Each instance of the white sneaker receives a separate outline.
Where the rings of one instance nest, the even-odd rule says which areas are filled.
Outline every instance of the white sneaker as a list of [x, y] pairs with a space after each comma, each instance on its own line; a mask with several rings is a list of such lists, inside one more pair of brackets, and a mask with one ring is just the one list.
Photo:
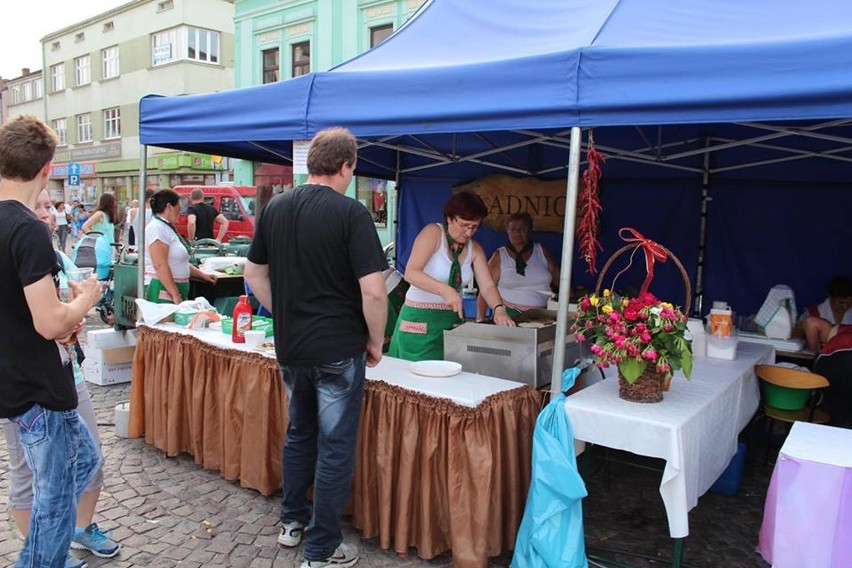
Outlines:
[[359, 553], [358, 548], [354, 545], [345, 543], [341, 543], [330, 557], [323, 560], [304, 560], [300, 568], [325, 568], [329, 567], [336, 568], [347, 568], [355, 565], [359, 559]]
[[304, 529], [304, 525], [297, 521], [286, 523], [282, 523], [282, 528], [277, 541], [280, 545], [291, 548], [299, 545], [301, 541]]

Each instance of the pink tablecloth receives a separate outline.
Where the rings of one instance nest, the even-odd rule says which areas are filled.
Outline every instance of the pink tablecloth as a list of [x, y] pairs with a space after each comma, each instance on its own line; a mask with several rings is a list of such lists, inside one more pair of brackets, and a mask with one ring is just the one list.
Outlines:
[[781, 450], [773, 473], [766, 499], [763, 522], [760, 532], [759, 550], [765, 560], [775, 568], [852, 568], [852, 431], [806, 423], [796, 422]]

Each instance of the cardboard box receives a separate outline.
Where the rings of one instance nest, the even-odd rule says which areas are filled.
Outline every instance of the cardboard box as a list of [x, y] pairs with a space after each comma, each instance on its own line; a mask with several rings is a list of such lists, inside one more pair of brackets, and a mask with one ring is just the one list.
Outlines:
[[89, 331], [87, 335], [86, 359], [83, 363], [84, 378], [89, 382], [102, 386], [130, 382], [132, 374], [132, 363], [135, 351], [135, 332], [120, 333], [110, 329]]

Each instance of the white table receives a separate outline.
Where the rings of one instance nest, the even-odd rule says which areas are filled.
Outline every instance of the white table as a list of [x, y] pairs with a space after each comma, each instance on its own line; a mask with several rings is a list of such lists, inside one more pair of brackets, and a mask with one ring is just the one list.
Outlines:
[[762, 526], [760, 531], [759, 550], [765, 560], [777, 568], [849, 568], [852, 564], [852, 430], [801, 422], [795, 422], [780, 451], [767, 494]]
[[724, 470], [736, 452], [738, 434], [748, 424], [759, 404], [759, 385], [753, 369], [756, 364], [774, 362], [774, 349], [770, 346], [740, 342], [736, 359], [731, 361], [705, 358], [695, 360], [691, 381], [687, 381], [680, 373], [676, 374], [662, 402], [647, 404], [629, 402], [618, 398], [618, 379], [609, 378], [567, 397], [565, 406], [572, 423], [575, 439], [666, 461], [660, 488], [669, 523], [670, 535], [675, 539], [689, 535], [688, 513]]

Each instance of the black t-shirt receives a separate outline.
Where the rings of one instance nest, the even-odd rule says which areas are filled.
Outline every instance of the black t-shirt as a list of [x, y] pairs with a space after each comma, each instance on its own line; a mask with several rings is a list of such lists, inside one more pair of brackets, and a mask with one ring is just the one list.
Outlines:
[[330, 363], [365, 352], [368, 335], [367, 325], [363, 316], [359, 278], [388, 268], [371, 215], [362, 204], [323, 185], [306, 184], [276, 196], [263, 209], [257, 220], [255, 235], [248, 254], [250, 262], [269, 266], [272, 295], [276, 351], [280, 363], [288, 365], [316, 365]]
[[51, 237], [45, 224], [38, 220], [33, 212], [17, 201], [0, 201], [0, 309], [0, 417], [7, 418], [19, 415], [27, 411], [36, 403], [50, 410], [62, 411], [77, 408], [77, 398], [73, 377], [62, 364], [56, 342], [43, 338], [35, 329], [32, 316], [22, 289], [40, 280], [47, 274], [55, 276], [58, 271], [56, 255], [52, 247]]
[[195, 239], [214, 239], [213, 229], [214, 221], [218, 214], [217, 210], [209, 204], [204, 202], [200, 202], [189, 206], [186, 213], [196, 215], [196, 224]]

